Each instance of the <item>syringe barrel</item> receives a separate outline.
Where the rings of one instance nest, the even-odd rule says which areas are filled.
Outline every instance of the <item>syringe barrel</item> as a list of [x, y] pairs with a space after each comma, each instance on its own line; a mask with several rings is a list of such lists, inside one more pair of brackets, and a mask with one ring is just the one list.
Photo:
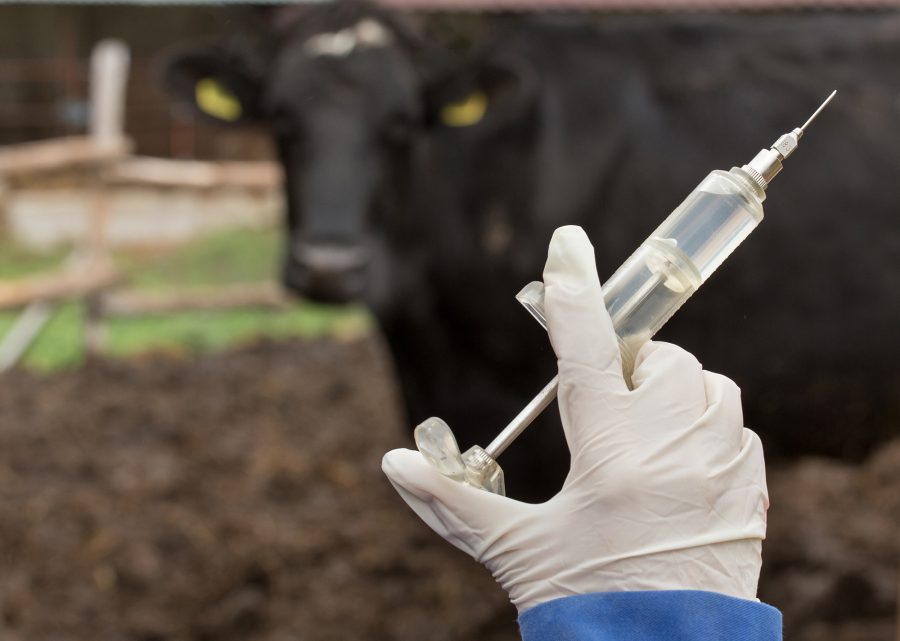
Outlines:
[[662, 223], [603, 285], [604, 299], [620, 342], [624, 373], [630, 377], [636, 354], [640, 347], [652, 337], [763, 219], [763, 202], [766, 194], [743, 169], [734, 168], [730, 171], [716, 170], [709, 174], [698, 186]]

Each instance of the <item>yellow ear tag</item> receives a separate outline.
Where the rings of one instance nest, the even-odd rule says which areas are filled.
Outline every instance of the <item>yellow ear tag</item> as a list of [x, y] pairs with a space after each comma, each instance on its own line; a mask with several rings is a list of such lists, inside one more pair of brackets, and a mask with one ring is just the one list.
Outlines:
[[477, 90], [468, 95], [465, 99], [452, 103], [443, 106], [440, 111], [440, 118], [442, 123], [451, 127], [466, 127], [474, 125], [482, 120], [486, 112], [488, 104], [488, 98], [484, 92]]
[[224, 121], [233, 122], [239, 119], [242, 114], [242, 107], [237, 97], [216, 80], [212, 78], [203, 78], [195, 85], [195, 96], [196, 104], [204, 113]]

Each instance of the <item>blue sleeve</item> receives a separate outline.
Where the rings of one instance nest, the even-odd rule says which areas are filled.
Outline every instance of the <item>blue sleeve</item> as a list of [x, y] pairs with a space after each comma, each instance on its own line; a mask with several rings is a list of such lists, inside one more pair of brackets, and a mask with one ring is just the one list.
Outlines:
[[782, 617], [778, 610], [765, 604], [704, 591], [640, 591], [636, 592], [602, 593], [565, 597], [535, 606], [519, 616], [519, 625], [523, 641], [782, 641]]

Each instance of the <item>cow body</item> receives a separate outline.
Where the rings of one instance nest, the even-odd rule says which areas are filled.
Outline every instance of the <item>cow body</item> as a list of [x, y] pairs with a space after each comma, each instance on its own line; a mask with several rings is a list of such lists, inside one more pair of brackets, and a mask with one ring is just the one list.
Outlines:
[[[284, 49], [272, 67], [278, 80], [267, 96], [297, 93], [296, 110], [311, 109], [317, 94], [341, 89], [356, 96], [358, 109], [327, 107], [319, 115], [343, 125], [299, 126], [310, 114], [287, 114], [288, 125], [298, 129], [295, 148], [277, 133], [286, 171], [292, 228], [287, 283], [307, 295], [336, 299], [358, 295], [371, 304], [393, 353], [412, 424], [436, 414], [453, 426], [462, 447], [489, 441], [556, 370], [547, 338], [512, 298], [517, 290], [540, 275], [552, 229], [565, 224], [582, 224], [595, 244], [601, 279], [609, 275], [710, 170], [743, 164], [782, 133], [798, 126], [833, 87], [840, 93], [770, 187], [764, 223], [659, 335], [694, 352], [707, 368], [730, 375], [743, 387], [746, 423], [760, 432], [770, 451], [859, 457], [882, 438], [898, 432], [900, 394], [897, 285], [900, 275], [897, 213], [900, 191], [893, 177], [900, 166], [900, 147], [895, 142], [900, 115], [900, 21], [893, 15], [759, 16], [610, 16], [598, 21], [582, 16], [496, 18], [488, 43], [468, 63], [425, 84], [417, 74], [415, 52], [399, 48], [375, 62], [356, 80], [337, 66], [311, 84], [301, 70], [310, 60], [302, 54], [292, 64]], [[502, 458], [511, 494], [532, 499], [549, 497], [565, 475], [567, 454], [555, 412], [549, 411]], [[356, 273], [333, 293], [325, 275], [292, 274], [311, 247], [324, 238], [326, 246], [364, 247], [366, 260], [355, 263], [353, 250], [330, 257]], [[381, 142], [386, 117], [362, 119], [359, 104], [405, 113], [417, 131], [398, 145]], [[473, 102], [487, 105], [463, 123], [444, 110]], [[382, 80], [367, 87], [364, 75]]]
[[608, 20], [600, 24], [515, 20], [496, 37], [494, 51], [483, 54], [526, 70], [535, 89], [534, 113], [525, 114], [515, 140], [530, 140], [526, 148], [510, 155], [507, 145], [460, 145], [457, 132], [447, 131], [435, 147], [455, 157], [461, 149], [477, 149], [470, 157], [456, 157], [460, 177], [477, 162], [485, 169], [467, 174], [477, 183], [458, 193], [485, 194], [438, 218], [459, 221], [465, 212], [486, 224], [501, 210], [514, 231], [503, 265], [526, 263], [537, 273], [551, 229], [563, 223], [582, 224], [595, 244], [601, 279], [611, 273], [710, 170], [742, 165], [784, 132], [798, 126], [834, 87], [838, 98], [811, 129], [769, 190], [764, 223], [661, 333], [660, 338], [680, 344], [697, 355], [707, 368], [732, 376], [744, 390], [746, 423], [760, 431], [771, 451], [859, 457], [881, 439], [900, 431], [900, 372], [893, 362], [900, 353], [900, 307], [892, 293], [900, 275], [900, 232], [895, 216], [900, 190], [891, 178], [900, 166], [900, 147], [892, 141], [900, 123], [900, 23], [895, 16], [791, 16], [758, 17], [708, 16]]

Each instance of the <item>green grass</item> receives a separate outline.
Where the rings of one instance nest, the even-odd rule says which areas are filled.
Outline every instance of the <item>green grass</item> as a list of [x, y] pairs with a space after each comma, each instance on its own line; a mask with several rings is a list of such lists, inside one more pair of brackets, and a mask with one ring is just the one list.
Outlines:
[[[239, 309], [216, 311], [189, 311], [145, 316], [110, 318], [104, 324], [107, 353], [114, 356], [128, 356], [154, 350], [197, 353], [224, 349], [259, 338], [353, 336], [368, 332], [372, 326], [371, 318], [362, 306], [335, 307], [301, 302], [281, 310]], [[279, 229], [253, 230], [243, 229], [217, 233], [175, 250], [152, 254], [119, 253], [115, 258], [127, 277], [130, 286], [149, 291], [176, 291], [180, 288], [233, 284], [271, 280], [277, 272], [282, 240]], [[25, 355], [22, 365], [44, 372], [79, 365], [83, 360], [84, 305], [76, 301], [60, 305], [53, 317]], [[66, 250], [37, 255], [0, 241], [0, 279], [17, 278], [58, 267], [66, 255]], [[0, 316], [0, 336], [10, 328], [18, 315], [18, 311], [1, 311]]]
[[[31, 369], [42, 371], [51, 371], [79, 364], [84, 360], [83, 333], [83, 314], [82, 305], [70, 302], [60, 305], [37, 339], [31, 346], [24, 358], [22, 364]], [[17, 312], [3, 312], [0, 321], [0, 331], [5, 332], [17, 317]]]
[[366, 332], [370, 326], [369, 318], [362, 308], [332, 309], [309, 304], [299, 304], [287, 310], [263, 310], [241, 309], [211, 312], [183, 312], [160, 315], [115, 319], [107, 324], [107, 344], [109, 352], [116, 355], [131, 355], [145, 351], [149, 348], [197, 352], [219, 350], [260, 337], [279, 338], [355, 335]]
[[130, 275], [130, 284], [136, 287], [151, 289], [169, 289], [175, 286], [187, 286], [255, 282], [272, 279], [278, 270], [282, 252], [283, 230], [274, 229], [239, 229], [216, 233], [200, 241], [192, 243], [174, 253], [168, 253], [148, 263], [147, 259], [124, 254], [118, 257], [118, 263]]
[[56, 250], [49, 252], [31, 252], [9, 242], [0, 242], [0, 280], [13, 279], [59, 267], [69, 252], [65, 250]]

